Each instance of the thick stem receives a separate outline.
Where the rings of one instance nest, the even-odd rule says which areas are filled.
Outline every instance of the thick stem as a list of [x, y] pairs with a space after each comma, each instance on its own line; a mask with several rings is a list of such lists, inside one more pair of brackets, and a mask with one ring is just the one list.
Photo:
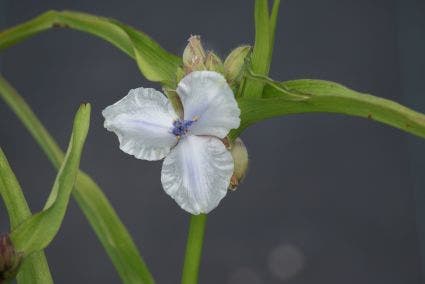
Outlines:
[[198, 279], [200, 263], [202, 253], [202, 249], [205, 230], [207, 215], [203, 214], [198, 215], [192, 215], [190, 221], [185, 257], [183, 271], [182, 280], [182, 284], [198, 284]]

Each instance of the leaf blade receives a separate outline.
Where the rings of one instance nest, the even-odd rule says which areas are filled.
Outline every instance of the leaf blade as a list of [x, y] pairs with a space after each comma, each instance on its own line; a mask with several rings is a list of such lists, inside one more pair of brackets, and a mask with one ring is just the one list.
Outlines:
[[270, 15], [270, 25], [269, 29], [270, 33], [270, 42], [269, 61], [269, 68], [270, 68], [273, 52], [274, 47], [275, 37], [276, 28], [278, 17], [280, 5], [281, 0], [275, 0], [273, 3], [272, 9]]
[[133, 48], [137, 65], [146, 78], [151, 81], [157, 82], [161, 82], [167, 86], [175, 86], [177, 68], [182, 65], [182, 59], [172, 54], [167, 52], [158, 44], [151, 39], [145, 34], [115, 20], [110, 20], [125, 31], [133, 43]]
[[[31, 213], [19, 183], [12, 170], [2, 149], [0, 147], [0, 194], [2, 197], [8, 213], [10, 221], [11, 230], [13, 230], [27, 218], [32, 215]], [[39, 284], [51, 284], [53, 281], [47, 261], [46, 257], [43, 251], [41, 251], [34, 254], [28, 258], [23, 260], [17, 278], [17, 282], [20, 284], [28, 284], [32, 283]]]
[[53, 239], [59, 230], [62, 223], [76, 178], [78, 171], [83, 148], [88, 131], [90, 116], [90, 104], [82, 104], [78, 110], [74, 120], [74, 124], [67, 153], [63, 163], [58, 173], [52, 190], [45, 207], [41, 212], [35, 214], [27, 219], [11, 232], [11, 238], [17, 250], [24, 253], [26, 256], [30, 255], [34, 252], [44, 249]]
[[[269, 11], [268, 4], [268, 0], [255, 0], [255, 40], [250, 60], [250, 67], [255, 74], [263, 75], [267, 75], [269, 70], [270, 62], [271, 41]], [[263, 83], [247, 78], [244, 87], [243, 96], [251, 98], [261, 96], [263, 87]]]
[[264, 89], [264, 98], [257, 98], [253, 99], [243, 98], [237, 100], [242, 111], [241, 126], [237, 131], [232, 132], [232, 136], [237, 137], [245, 128], [254, 123], [270, 118], [284, 115], [306, 113], [335, 113], [356, 116], [374, 120], [394, 127], [420, 137], [425, 137], [425, 115], [410, 109], [395, 102], [367, 94], [357, 92], [337, 83], [321, 80], [302, 79], [279, 83], [280, 87], [291, 92], [295, 92], [309, 96], [307, 100], [288, 100], [287, 94], [282, 93], [278, 89], [268, 85]]
[[169, 53], [147, 35], [129, 26], [123, 24], [113, 19], [106, 18], [85, 13], [70, 11], [59, 11], [51, 10], [40, 15], [24, 23], [0, 32], [0, 51], [7, 48], [41, 32], [55, 27], [64, 28], [69, 28], [88, 33], [101, 38], [112, 44], [137, 61], [141, 73], [149, 80], [163, 83], [167, 85], [172, 85], [175, 81], [175, 75], [177, 67], [181, 65], [181, 59], [173, 54]]

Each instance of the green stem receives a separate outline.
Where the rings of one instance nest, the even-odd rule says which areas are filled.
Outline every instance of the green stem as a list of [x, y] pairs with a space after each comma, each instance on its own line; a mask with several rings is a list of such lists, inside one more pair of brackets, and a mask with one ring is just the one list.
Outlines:
[[184, 263], [182, 279], [182, 284], [194, 284], [198, 283], [198, 279], [202, 250], [204, 236], [207, 216], [208, 215], [202, 214], [198, 215], [192, 215], [190, 222]]

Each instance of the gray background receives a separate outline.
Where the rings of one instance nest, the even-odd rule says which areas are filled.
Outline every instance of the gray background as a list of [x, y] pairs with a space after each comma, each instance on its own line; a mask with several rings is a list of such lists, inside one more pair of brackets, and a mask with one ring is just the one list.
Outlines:
[[[295, 284], [422, 283], [420, 253], [424, 230], [424, 162], [425, 142], [398, 130], [362, 119], [337, 115], [314, 114], [290, 116], [266, 121], [248, 129], [242, 136], [249, 149], [251, 160], [249, 175], [236, 193], [229, 194], [219, 207], [209, 215], [200, 279], [200, 283], [286, 283]], [[81, 166], [99, 183], [133, 236], [158, 283], [178, 283], [179, 279], [189, 217], [161, 190], [160, 179], [161, 162], [147, 162], [134, 159], [118, 150], [116, 137], [102, 128], [101, 110], [125, 95], [130, 88], [141, 86], [158, 86], [144, 80], [132, 60], [102, 40], [72, 30], [55, 30], [44, 33], [6, 51], [1, 56], [1, 71], [20, 92], [63, 147], [67, 144], [73, 115], [80, 101], [90, 101], [93, 107], [91, 128]], [[424, 1], [352, 0], [283, 0], [277, 30], [275, 52], [271, 75], [280, 80], [309, 77], [338, 81], [355, 89], [405, 103], [425, 112], [424, 90], [425, 10]], [[253, 42], [253, 1], [82, 1], [2, 1], [0, 6], [1, 28], [14, 25], [48, 9], [73, 9], [113, 17], [143, 30], [172, 52], [181, 53], [190, 34], [201, 34], [209, 47], [223, 56], [237, 45]], [[55, 283], [119, 283], [119, 278], [75, 202], [71, 201], [62, 229], [47, 251]], [[4, 103], [0, 101], [0, 142], [23, 188], [33, 210], [40, 210], [50, 190], [55, 172], [41, 151]], [[8, 226], [5, 208], [0, 204], [0, 229], [5, 232]]]

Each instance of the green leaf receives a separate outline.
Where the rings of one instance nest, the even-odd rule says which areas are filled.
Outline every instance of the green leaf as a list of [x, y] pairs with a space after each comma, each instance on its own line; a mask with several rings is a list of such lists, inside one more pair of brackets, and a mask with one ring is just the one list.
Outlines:
[[[267, 75], [269, 70], [270, 63], [271, 39], [268, 0], [255, 0], [255, 41], [250, 60], [250, 67], [254, 73], [261, 75]], [[263, 83], [249, 79], [246, 80], [243, 91], [243, 96], [252, 98], [261, 96], [263, 87]]]
[[143, 75], [149, 80], [162, 83], [166, 85], [171, 85], [175, 84], [175, 76], [177, 68], [181, 65], [181, 59], [167, 52], [158, 44], [145, 34], [131, 27], [125, 25], [115, 20], [83, 13], [68, 11], [56, 11], [52, 10], [24, 23], [0, 32], [0, 51], [22, 41], [29, 37], [51, 28], [69, 28], [88, 33], [101, 38], [109, 42], [117, 47], [128, 55], [136, 60]]
[[[108, 200], [99, 187], [89, 176], [80, 171], [73, 192], [73, 196], [89, 222], [109, 256], [124, 283], [154, 283], [152, 276], [140, 255], [137, 247]], [[0, 77], [0, 96], [13, 111], [21, 121], [45, 153], [55, 167], [59, 168], [63, 160], [64, 155], [60, 148], [25, 101], [1, 75]]]
[[[279, 83], [278, 88], [269, 84], [264, 88], [263, 98], [241, 98], [237, 100], [242, 112], [241, 119], [241, 127], [237, 130], [231, 133], [232, 137], [236, 137], [247, 127], [255, 123], [269, 118], [291, 114], [310, 113], [333, 113], [357, 116], [380, 122], [421, 137], [425, 137], [425, 115], [410, 109], [392, 101], [366, 94], [360, 93], [345, 87], [337, 83], [320, 80], [302, 79]], [[305, 96], [305, 100], [294, 100], [288, 97], [287, 92]]]
[[[276, 0], [274, 1], [270, 17], [269, 16], [268, 0], [255, 0], [255, 43], [249, 62], [249, 68], [256, 74], [263, 76], [267, 76], [269, 72], [271, 63], [274, 44], [275, 32], [280, 4], [280, 0]], [[247, 78], [243, 85], [242, 96], [249, 98], [261, 97], [264, 84], [260, 81]]]
[[17, 250], [23, 253], [27, 256], [48, 246], [59, 230], [66, 212], [67, 207], [78, 172], [82, 151], [89, 127], [90, 115], [90, 104], [82, 104], [78, 110], [74, 120], [74, 124], [67, 152], [63, 163], [59, 171], [49, 197], [43, 210], [27, 219], [11, 232], [11, 238]]
[[269, 28], [270, 38], [270, 44], [269, 59], [268, 58], [269, 65], [269, 69], [272, 60], [272, 56], [274, 47], [275, 37], [276, 26], [278, 18], [279, 9], [280, 5], [280, 0], [275, 0], [273, 4], [272, 10], [270, 16], [270, 24]]
[[[11, 230], [13, 230], [18, 226], [26, 219], [31, 216], [31, 213], [20, 186], [1, 148], [0, 149], [0, 194], [3, 200], [8, 213], [10, 222]], [[23, 260], [17, 278], [18, 284], [48, 284], [53, 282], [45, 255], [43, 251], [40, 251]]]
[[141, 71], [148, 80], [162, 83], [167, 86], [172, 87], [176, 85], [176, 74], [178, 67], [180, 67], [182, 63], [181, 58], [173, 55], [167, 52], [155, 42], [146, 35], [141, 32], [136, 30], [117, 21], [110, 20], [125, 31], [133, 44], [133, 48], [136, 61]]
[[137, 247], [134, 243], [130, 235], [112, 207], [108, 200], [99, 187], [87, 174], [80, 172], [76, 182], [76, 189], [74, 192], [74, 197], [83, 212], [93, 228], [110, 257], [115, 267], [119, 273], [123, 283], [154, 283], [152, 276], [140, 255]]
[[4, 153], [0, 147], [0, 194], [3, 200], [9, 216], [10, 226], [12, 230], [16, 228], [19, 224], [31, 215], [30, 210], [23, 193], [20, 185], [10, 166]]

